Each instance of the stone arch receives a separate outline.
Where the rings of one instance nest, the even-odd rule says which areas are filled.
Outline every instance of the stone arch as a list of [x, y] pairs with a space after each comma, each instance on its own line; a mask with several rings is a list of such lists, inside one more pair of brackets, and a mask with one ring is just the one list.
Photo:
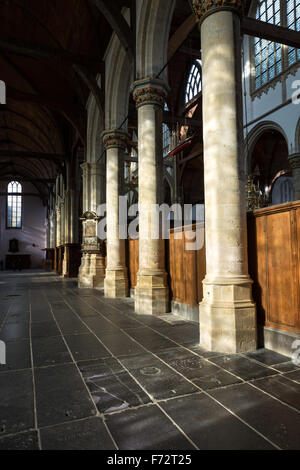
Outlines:
[[137, 60], [136, 69], [137, 79], [142, 79], [148, 77], [153, 78], [157, 77], [166, 80], [167, 76], [167, 68], [160, 74], [162, 68], [166, 65], [167, 61], [168, 47], [170, 28], [175, 6], [174, 0], [137, 0], [137, 54], [136, 52]]
[[[120, 129], [127, 130], [127, 120], [130, 90], [130, 86], [134, 79], [133, 74], [133, 67], [124, 48], [121, 44], [116, 34], [113, 35], [105, 55], [106, 73], [105, 94], [106, 98], [105, 103], [105, 130], [116, 129]], [[125, 18], [128, 20], [129, 11], [127, 9], [124, 14]]]
[[257, 124], [249, 133], [244, 142], [244, 157], [243, 161], [244, 165], [244, 170], [245, 174], [249, 173], [251, 169], [251, 158], [253, 150], [257, 142], [264, 132], [272, 130], [278, 131], [283, 137], [288, 145], [288, 140], [287, 136], [285, 132], [280, 125], [275, 122], [271, 121], [264, 121]]
[[93, 95], [91, 95], [88, 103], [87, 110], [88, 114], [87, 131], [87, 148], [86, 159], [88, 163], [96, 163], [99, 159], [103, 151], [103, 146], [101, 137], [101, 133], [103, 129], [103, 122], [99, 108]]
[[171, 202], [173, 202], [174, 198], [174, 189], [175, 191], [174, 184], [174, 180], [170, 173], [168, 172], [166, 168], [164, 170], [164, 183], [165, 181], [168, 185], [170, 190]]

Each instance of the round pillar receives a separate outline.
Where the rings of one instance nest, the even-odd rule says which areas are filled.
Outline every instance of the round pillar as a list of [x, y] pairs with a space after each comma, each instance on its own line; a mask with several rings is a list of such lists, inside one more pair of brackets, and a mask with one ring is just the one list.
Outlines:
[[250, 351], [256, 349], [256, 309], [252, 299], [252, 282], [248, 274], [245, 184], [241, 161], [242, 155], [242, 96], [240, 54], [240, 18], [243, 2], [239, 0], [221, 0], [209, 1], [194, 0], [194, 10], [200, 22], [202, 52], [203, 102], [203, 130], [204, 148], [206, 257], [207, 273], [204, 282], [204, 297], [200, 307], [200, 343], [209, 350], [232, 353]]
[[167, 283], [167, 276], [165, 268], [164, 242], [160, 237], [159, 217], [153, 217], [156, 205], [163, 204], [163, 160], [162, 137], [162, 117], [163, 109], [169, 89], [166, 83], [162, 80], [145, 78], [147, 79], [136, 81], [133, 85], [133, 95], [138, 111], [138, 127], [139, 183], [139, 269], [137, 277], [137, 285], [135, 291], [135, 309], [137, 313], [158, 315], [166, 313], [169, 308], [169, 293]]
[[105, 296], [111, 298], [122, 298], [128, 296], [128, 275], [125, 263], [125, 240], [120, 240], [119, 229], [119, 198], [122, 194], [123, 178], [124, 154], [130, 136], [123, 130], [108, 130], [103, 132], [103, 141], [106, 149], [107, 161], [106, 195], [107, 205], [107, 260], [106, 275], [104, 283], [104, 288]]

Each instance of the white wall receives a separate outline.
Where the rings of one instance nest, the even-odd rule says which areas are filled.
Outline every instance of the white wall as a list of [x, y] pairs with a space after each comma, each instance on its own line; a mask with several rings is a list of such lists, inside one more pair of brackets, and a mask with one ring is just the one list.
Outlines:
[[[9, 248], [9, 240], [16, 238], [19, 240], [19, 254], [31, 254], [31, 268], [41, 268], [42, 261], [45, 257], [45, 251], [40, 251], [46, 247], [46, 210], [40, 198], [33, 196], [23, 196], [22, 229], [6, 229], [6, 207], [7, 201], [5, 196], [0, 196], [0, 262], [2, 260], [5, 268], [5, 258]], [[23, 192], [36, 193], [36, 189], [29, 183], [23, 183]], [[7, 192], [7, 182], [0, 182], [0, 193]], [[32, 246], [34, 243], [35, 247]]]
[[[279, 131], [280, 129], [287, 142], [290, 154], [300, 150], [300, 148], [296, 148], [296, 143], [300, 137], [296, 137], [298, 131], [297, 127], [300, 119], [300, 104], [296, 104], [292, 103], [284, 105], [287, 101], [291, 99], [297, 90], [300, 92], [300, 63], [294, 66], [290, 73], [286, 73], [275, 83], [264, 91], [258, 96], [251, 96], [250, 82], [251, 78], [250, 43], [250, 36], [244, 36], [243, 46], [244, 54], [244, 65], [245, 63], [244, 74], [243, 87], [246, 92], [246, 100], [244, 100], [244, 124], [254, 122], [244, 129], [244, 136], [247, 137], [247, 129], [251, 139], [251, 135], [258, 135], [259, 130], [263, 123], [270, 123], [270, 127], [274, 123]], [[297, 85], [297, 88], [293, 88], [293, 85]], [[279, 105], [280, 109], [276, 110]], [[264, 116], [267, 112], [268, 116]]]

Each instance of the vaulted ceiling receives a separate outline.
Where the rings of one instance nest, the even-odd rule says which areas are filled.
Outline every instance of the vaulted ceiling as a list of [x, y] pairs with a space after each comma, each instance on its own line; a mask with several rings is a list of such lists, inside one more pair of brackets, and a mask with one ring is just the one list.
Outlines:
[[90, 92], [89, 83], [99, 74], [104, 73], [102, 58], [113, 30], [92, 0], [0, 0], [0, 77], [7, 85], [7, 106], [0, 106], [0, 174], [2, 178], [18, 175], [24, 178], [52, 181], [77, 142], [84, 144], [86, 136], [86, 102]]
[[[7, 84], [7, 105], [0, 107], [0, 178], [21, 177], [34, 181], [41, 192], [45, 190], [45, 184], [53, 181], [57, 173], [61, 171], [66, 158], [70, 158], [73, 150], [79, 143], [84, 147], [86, 136], [86, 103], [90, 92], [96, 93], [99, 101], [103, 103], [104, 98], [96, 83], [96, 75], [105, 73], [102, 60], [113, 30], [117, 33], [125, 48], [131, 53], [135, 34], [124, 22], [120, 12], [123, 6], [131, 8], [131, 15], [135, 14], [135, 0], [0, 0], [0, 79]], [[179, 27], [192, 15], [188, 0], [176, 0], [176, 7], [171, 29], [171, 38], [175, 36], [175, 48], [182, 38], [176, 34]], [[182, 64], [189, 60], [189, 48], [199, 49], [199, 31], [192, 27], [190, 41], [185, 44], [186, 48], [178, 57]], [[172, 62], [170, 68], [175, 94], [182, 81], [172, 73]], [[179, 64], [173, 61], [173, 67]]]

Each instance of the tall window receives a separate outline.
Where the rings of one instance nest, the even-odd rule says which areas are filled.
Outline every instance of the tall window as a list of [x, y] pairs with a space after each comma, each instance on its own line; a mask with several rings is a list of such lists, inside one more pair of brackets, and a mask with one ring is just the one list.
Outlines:
[[[277, 76], [300, 59], [300, 50], [290, 47], [287, 48], [280, 44], [263, 39], [255, 38], [254, 43], [255, 91]], [[300, 31], [300, 0], [260, 0], [257, 5], [256, 12], [256, 19], [265, 22], [273, 24], [277, 26], [284, 26], [295, 30]]]
[[[163, 123], [162, 131], [163, 145], [163, 157], [165, 157], [169, 154], [170, 150], [171, 139], [170, 130], [167, 124]], [[165, 111], [169, 111], [169, 109], [167, 103], [165, 103], [164, 109]]]
[[[300, 0], [287, 0], [287, 7], [286, 26], [293, 30], [300, 31]], [[300, 50], [292, 47], [288, 47], [288, 64], [289, 66], [293, 64], [298, 60], [300, 60]]]
[[192, 100], [196, 95], [200, 93], [202, 89], [202, 85], [201, 70], [202, 64], [201, 60], [197, 59], [192, 66], [189, 75], [186, 87], [185, 98], [185, 102], [186, 104]]
[[7, 207], [7, 228], [18, 229], [22, 228], [22, 186], [18, 181], [13, 181], [8, 184]]

